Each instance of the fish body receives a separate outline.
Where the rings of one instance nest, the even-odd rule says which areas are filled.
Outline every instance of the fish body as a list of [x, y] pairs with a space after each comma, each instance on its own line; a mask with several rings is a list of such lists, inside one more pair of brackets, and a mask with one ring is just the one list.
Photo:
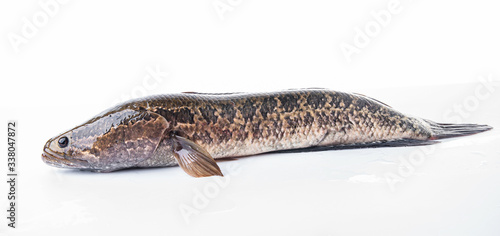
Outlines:
[[53, 138], [46, 143], [42, 159], [51, 166], [82, 169], [104, 172], [136, 167], [155, 167], [179, 165], [189, 174], [196, 177], [222, 175], [214, 159], [252, 155], [267, 152], [315, 147], [330, 147], [394, 142], [399, 145], [424, 144], [429, 140], [467, 135], [492, 129], [486, 125], [463, 124], [459, 125], [437, 123], [427, 120], [405, 115], [385, 104], [367, 96], [322, 89], [304, 89], [269, 93], [249, 93], [215, 94], [188, 93], [153, 96], [129, 101], [101, 113], [83, 124]]

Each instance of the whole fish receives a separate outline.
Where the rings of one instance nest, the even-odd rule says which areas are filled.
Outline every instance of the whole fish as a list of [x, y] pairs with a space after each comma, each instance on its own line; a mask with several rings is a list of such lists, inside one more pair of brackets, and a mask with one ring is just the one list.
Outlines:
[[402, 114], [389, 106], [372, 98], [363, 95], [320, 89], [302, 89], [268, 93], [203, 94], [199, 93], [188, 93], [153, 96], [129, 101], [101, 113], [83, 124], [52, 138], [45, 144], [42, 156], [43, 161], [51, 166], [105, 172], [128, 168], [157, 167], [178, 165], [188, 174], [195, 177], [222, 175], [221, 171], [214, 159], [229, 157], [245, 156], [283, 150], [295, 150], [304, 148], [319, 149], [341, 147], [425, 145], [435, 143], [437, 139], [461, 136], [490, 130], [491, 126], [471, 124], [443, 124]]

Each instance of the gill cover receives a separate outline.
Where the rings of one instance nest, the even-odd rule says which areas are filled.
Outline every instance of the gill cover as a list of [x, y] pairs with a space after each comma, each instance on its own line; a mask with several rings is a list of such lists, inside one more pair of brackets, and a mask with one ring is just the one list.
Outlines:
[[97, 157], [96, 163], [97, 169], [104, 172], [133, 167], [138, 163], [143, 161], [151, 157], [158, 146], [164, 135], [165, 131], [169, 126], [168, 122], [163, 117], [158, 114], [143, 110], [136, 111], [132, 110], [125, 110], [115, 114], [114, 120], [120, 122], [114, 122], [109, 130], [104, 134], [97, 136], [91, 148], [91, 153]]

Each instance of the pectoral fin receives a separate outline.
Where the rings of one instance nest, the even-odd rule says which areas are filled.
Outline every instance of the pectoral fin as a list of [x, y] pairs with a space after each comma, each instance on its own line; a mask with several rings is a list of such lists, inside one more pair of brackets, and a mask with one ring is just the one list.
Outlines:
[[174, 136], [174, 148], [173, 150], [175, 159], [176, 159], [180, 167], [188, 174], [194, 177], [223, 176], [223, 175], [219, 167], [215, 161], [211, 156], [204, 148], [193, 142], [185, 138], [178, 136]]

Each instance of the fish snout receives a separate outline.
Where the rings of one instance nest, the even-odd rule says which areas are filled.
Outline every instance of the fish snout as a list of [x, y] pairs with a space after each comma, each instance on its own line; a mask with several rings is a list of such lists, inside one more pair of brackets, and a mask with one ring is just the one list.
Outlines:
[[89, 164], [87, 161], [75, 159], [70, 157], [63, 153], [60, 153], [51, 149], [51, 147], [53, 144], [54, 138], [49, 140], [48, 140], [44, 146], [43, 151], [41, 156], [43, 161], [44, 162], [49, 165], [55, 167], [62, 168], [66, 168], [85, 169], [89, 168]]

